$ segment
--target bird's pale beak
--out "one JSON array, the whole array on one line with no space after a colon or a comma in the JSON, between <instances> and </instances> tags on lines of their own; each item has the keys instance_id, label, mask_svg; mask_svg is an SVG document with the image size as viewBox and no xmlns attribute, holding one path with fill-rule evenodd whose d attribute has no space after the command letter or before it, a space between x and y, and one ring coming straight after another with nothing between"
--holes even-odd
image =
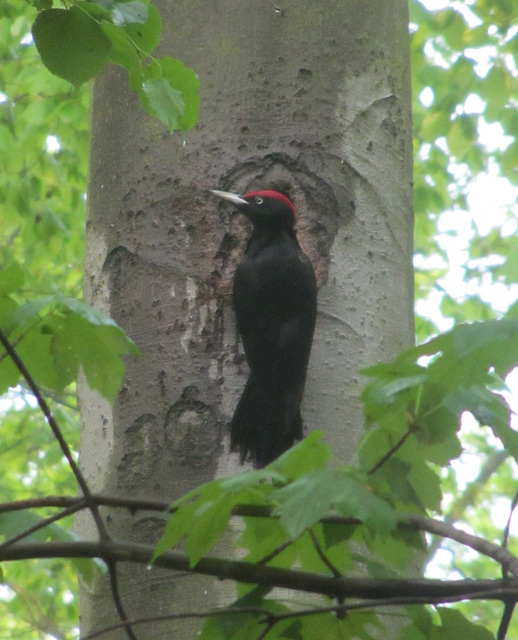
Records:
<instances>
[{"instance_id":1,"label":"bird's pale beak","mask_svg":"<svg viewBox=\"0 0 518 640\"><path fill-rule=\"evenodd\" d=\"M248 205L249 203L242 195L216 190L210 190L212 194L229 202L235 205Z\"/></svg>"}]
</instances>

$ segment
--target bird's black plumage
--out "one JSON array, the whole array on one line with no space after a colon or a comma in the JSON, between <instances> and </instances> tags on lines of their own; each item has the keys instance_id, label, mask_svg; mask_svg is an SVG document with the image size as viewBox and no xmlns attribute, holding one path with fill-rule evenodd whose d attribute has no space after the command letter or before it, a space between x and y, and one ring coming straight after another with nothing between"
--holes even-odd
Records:
<instances>
[{"instance_id":1,"label":"bird's black plumage","mask_svg":"<svg viewBox=\"0 0 518 640\"><path fill-rule=\"evenodd\" d=\"M231 450L239 449L242 463L249 453L255 466L262 467L275 459L302 437L302 422L300 410L316 317L316 283L314 271L310 261L299 245L294 228L295 214L293 205L287 197L275 191L254 191L242 196L213 190L214 194L233 203L253 223L253 231L246 248L245 255L235 272L233 287L233 299L238 331L242 339L250 372L248 380L231 422Z\"/></svg>"}]
</instances>

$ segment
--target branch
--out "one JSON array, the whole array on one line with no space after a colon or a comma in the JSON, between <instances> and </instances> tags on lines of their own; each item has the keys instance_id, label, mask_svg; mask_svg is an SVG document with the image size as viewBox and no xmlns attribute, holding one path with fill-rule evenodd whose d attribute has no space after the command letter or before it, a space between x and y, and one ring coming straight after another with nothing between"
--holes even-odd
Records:
<instances>
[{"instance_id":1,"label":"branch","mask_svg":"<svg viewBox=\"0 0 518 640\"><path fill-rule=\"evenodd\" d=\"M94 499L86 480L82 474L62 433L50 409L37 384L5 334L0 329L0 341L11 359L25 380L36 399L39 407L46 419L75 477L90 512L94 520L99 536L99 547L101 548L110 541L110 537L100 514L98 505ZM97 555L106 561L110 574L112 594L121 621L125 623L125 630L130 640L137 640L130 626L127 622L127 617L121 602L117 584L116 571L116 566L101 553Z\"/></svg>"},{"instance_id":2,"label":"branch","mask_svg":"<svg viewBox=\"0 0 518 640\"><path fill-rule=\"evenodd\" d=\"M5 548L32 534L37 531L42 529L49 525L77 512L88 505L87 501L83 498L79 498L76 503L67 507L60 512L41 521L17 534L1 543L0 544L0 553Z\"/></svg>"},{"instance_id":3,"label":"branch","mask_svg":"<svg viewBox=\"0 0 518 640\"><path fill-rule=\"evenodd\" d=\"M497 633L497 640L505 640L513 615L517 600L506 602ZM517 490L512 502L508 519L504 532L502 543L502 548L507 549L508 542L511 524L514 512L518 504L518 492ZM502 564L502 575L504 579L507 578L508 572L510 567L506 564Z\"/></svg>"},{"instance_id":4,"label":"branch","mask_svg":"<svg viewBox=\"0 0 518 640\"><path fill-rule=\"evenodd\" d=\"M213 576L222 579L229 579L240 582L320 594L333 598L375 599L381 602L397 599L419 598L424 602L438 603L445 599L450 602L468 599L485 599L505 601L518 598L518 579L478 580L469 579L452 581L429 579L383 579L360 577L337 577L253 564L247 562L203 557L194 567L190 566L189 559L184 553L169 550L155 560L154 565L175 570ZM149 565L154 551L154 546L134 543L81 541L73 542L60 542L32 543L18 544L7 548L0 555L0 561L9 561L40 558L58 558L97 557L109 562L130 562Z\"/></svg>"},{"instance_id":5,"label":"branch","mask_svg":"<svg viewBox=\"0 0 518 640\"><path fill-rule=\"evenodd\" d=\"M400 521L402 524L407 523L414 526L420 530L435 534L455 541L491 558L509 570L513 575L518 577L518 558L512 554L506 549L483 538L461 531L450 525L441 521L411 514L401 514Z\"/></svg>"},{"instance_id":6,"label":"branch","mask_svg":"<svg viewBox=\"0 0 518 640\"><path fill-rule=\"evenodd\" d=\"M91 498L100 506L108 506L126 508L133 513L140 510L161 511L167 511L172 503L166 501L96 494L92 494ZM4 503L0 503L0 513L31 509L52 507L63 508L73 507L79 503L84 501L84 498L75 496L74 497L60 496L51 496L39 497Z\"/></svg>"},{"instance_id":7,"label":"branch","mask_svg":"<svg viewBox=\"0 0 518 640\"><path fill-rule=\"evenodd\" d=\"M173 613L132 619L128 621L134 626L160 621L187 619L204 619L217 616L248 615L262 616L270 622L277 623L283 620L332 613L343 615L351 611L362 610L371 610L383 607L392 607L396 605L423 604L439 604L456 601L456 599L443 598L434 602L416 597L398 599L370 600L343 605L336 605L295 610L281 613L274 613L270 610L259 606L241 607L231 607L209 611ZM96 631L81 636L81 640L93 640L111 632L124 627L124 623L117 623ZM483 592L478 596L483 597Z\"/></svg>"},{"instance_id":8,"label":"branch","mask_svg":"<svg viewBox=\"0 0 518 640\"><path fill-rule=\"evenodd\" d=\"M397 515L400 526L405 526L453 540L491 558L508 569L513 575L518 576L518 558L506 549L483 538L462 531L447 523L442 521L413 514L402 513ZM133 498L93 494L91 498L98 505L126 508L133 513L140 510L161 511L166 511L171 507L168 501L137 499ZM47 507L70 507L78 503L82 498L66 498L58 496L42 498L0 504L0 513L4 512L30 508ZM232 515L242 517L272 517L272 509L265 505L237 505L232 510ZM362 523L357 519L329 516L322 519L322 523L329 523L349 525ZM284 549L288 542L279 549Z\"/></svg>"},{"instance_id":9,"label":"branch","mask_svg":"<svg viewBox=\"0 0 518 640\"><path fill-rule=\"evenodd\" d=\"M108 537L104 523L101 518L95 501L91 501L92 495L89 488L55 419L46 401L42 395L38 386L32 376L4 333L0 329L0 341L4 347L7 353L26 381L50 427L68 463L85 498L89 503L89 507L101 538Z\"/></svg>"},{"instance_id":10,"label":"branch","mask_svg":"<svg viewBox=\"0 0 518 640\"><path fill-rule=\"evenodd\" d=\"M476 479L472 482L468 484L466 488L452 503L444 517L444 522L452 524L461 519L467 507L474 504L477 497L480 492L489 479L510 455L505 449L501 451L496 451L487 456ZM427 548L427 557L432 557L442 542L434 537Z\"/></svg>"}]
</instances>

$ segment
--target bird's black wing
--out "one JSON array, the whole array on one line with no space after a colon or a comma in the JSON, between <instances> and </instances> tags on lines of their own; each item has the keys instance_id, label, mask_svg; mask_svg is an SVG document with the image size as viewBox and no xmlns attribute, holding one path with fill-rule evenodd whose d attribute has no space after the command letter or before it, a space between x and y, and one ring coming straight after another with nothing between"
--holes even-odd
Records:
<instances>
[{"instance_id":1,"label":"bird's black wing","mask_svg":"<svg viewBox=\"0 0 518 640\"><path fill-rule=\"evenodd\" d=\"M276 247L273 251L265 250L251 261L245 257L236 270L233 297L238 329L241 336L250 370L257 375L268 377L272 383L286 385L304 378L310 351L316 316L316 285L314 271L308 257L297 247Z\"/></svg>"}]
</instances>

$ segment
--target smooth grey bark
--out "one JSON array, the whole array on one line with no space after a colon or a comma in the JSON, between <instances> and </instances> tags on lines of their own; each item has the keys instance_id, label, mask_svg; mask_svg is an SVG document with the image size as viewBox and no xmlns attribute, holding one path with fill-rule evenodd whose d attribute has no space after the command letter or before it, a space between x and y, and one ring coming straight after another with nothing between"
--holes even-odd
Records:
<instances>
[{"instance_id":1,"label":"smooth grey bark","mask_svg":"<svg viewBox=\"0 0 518 640\"><path fill-rule=\"evenodd\" d=\"M412 154L407 3L403 0L279 0L279 13L268 0L180 0L157 3L163 18L164 35L159 53L177 57L197 71L202 85L200 121L192 132L172 135L145 114L128 88L126 73L112 66L95 82L92 95L91 151L84 290L89 301L109 312L141 348L142 358L128 360L125 381L113 409L81 384L82 419L81 464L94 491L172 500L200 483L239 470L236 455L228 455L227 425L246 378L247 368L238 345L230 299L232 275L241 256L249 229L243 218L208 194L210 187L241 192L260 187L287 189L297 208L299 239L315 265L319 284L319 312L303 407L307 429L323 428L337 458L348 461L364 426L358 397L361 368L390 356L413 341L412 220ZM204 610L227 601L231 591L212 580L122 566L119 583L123 602L131 618L185 610ZM146 514L106 510L110 531L116 538L148 543L159 537L164 519ZM101 576L92 590L82 589L81 602L83 633L117 621L106 578ZM198 622L154 624L139 635L148 638L190 638ZM78 519L77 530L84 536L95 535L88 520ZM110 639L126 637L122 632L105 635Z\"/></svg>"}]
</instances>

